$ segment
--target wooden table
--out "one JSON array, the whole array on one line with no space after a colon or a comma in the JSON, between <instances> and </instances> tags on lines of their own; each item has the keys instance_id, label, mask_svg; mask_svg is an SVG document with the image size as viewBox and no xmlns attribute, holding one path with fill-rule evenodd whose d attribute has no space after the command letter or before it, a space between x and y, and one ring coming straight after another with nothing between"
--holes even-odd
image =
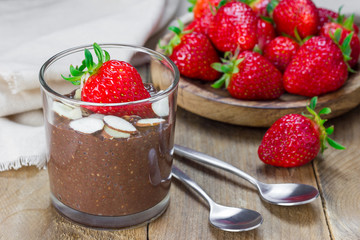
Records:
<instances>
[{"instance_id":1,"label":"wooden table","mask_svg":"<svg viewBox=\"0 0 360 240\"><path fill-rule=\"evenodd\" d=\"M346 151L336 151L329 148L322 156L318 156L312 163L298 168L286 169L264 165L257 157L257 149L266 130L262 128L253 128L229 125L205 119L180 109L177 111L176 143L204 152L228 162L247 172L262 181L270 183L295 182L309 184L319 188L321 197L309 204L295 207L284 207L271 205L261 200L253 186L241 179L217 169L204 167L176 157L174 162L180 167L201 186L219 203L230 206L250 208L258 211L263 215L264 223L256 230L239 233L230 233L221 231L210 226L208 222L208 208L205 202L175 179L171 189L171 203L164 215L148 225L134 229L111 231L90 229L75 224L59 215L50 204L48 176L46 170L39 170L34 167L25 167L19 170L0 173L0 239L131 239L148 239L152 240L173 239L268 239L360 239L360 173L360 106L349 113L327 122L336 126L333 138L347 147Z\"/></svg>"}]
</instances>

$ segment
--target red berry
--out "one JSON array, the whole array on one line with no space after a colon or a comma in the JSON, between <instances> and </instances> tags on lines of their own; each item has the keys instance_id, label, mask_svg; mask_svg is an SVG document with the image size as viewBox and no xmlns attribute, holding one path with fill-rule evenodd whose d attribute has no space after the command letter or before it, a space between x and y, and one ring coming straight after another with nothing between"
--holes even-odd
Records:
<instances>
[{"instance_id":1,"label":"red berry","mask_svg":"<svg viewBox=\"0 0 360 240\"><path fill-rule=\"evenodd\" d=\"M266 58L271 62L282 72L284 72L287 66L290 62L294 55L295 55L299 48L299 44L294 40L290 38L282 36L279 36L271 41L268 45L265 46L264 53L264 57Z\"/></svg>"},{"instance_id":2,"label":"red berry","mask_svg":"<svg viewBox=\"0 0 360 240\"><path fill-rule=\"evenodd\" d=\"M165 46L159 46L165 50L165 54L175 63L178 68L181 75L191 78L196 79L207 81L213 81L219 78L221 74L212 68L211 65L212 63L220 61L218 54L214 47L210 41L207 36L199 32L193 31L183 31L183 26L181 22L179 22L181 28L174 27L170 27L176 34L169 44Z\"/></svg>"},{"instance_id":3,"label":"red berry","mask_svg":"<svg viewBox=\"0 0 360 240\"><path fill-rule=\"evenodd\" d=\"M229 2L221 7L217 12L212 21L209 27L209 36L211 40L215 46L219 51L225 52L230 51L234 53L238 47L241 51L248 50L252 50L257 43L257 16L248 5L240 2Z\"/></svg>"},{"instance_id":4,"label":"red berry","mask_svg":"<svg viewBox=\"0 0 360 240\"><path fill-rule=\"evenodd\" d=\"M343 54L338 46L329 38L319 36L311 38L302 45L287 67L284 73L283 78L285 90L291 93L310 97L317 96L336 90L344 84L348 76L347 66L344 60Z\"/></svg>"},{"instance_id":5,"label":"red berry","mask_svg":"<svg viewBox=\"0 0 360 240\"><path fill-rule=\"evenodd\" d=\"M212 87L218 88L225 83L228 91L232 97L240 99L253 100L267 100L279 98L283 92L282 77L280 72L265 58L257 52L245 51L236 56L236 55L227 62L223 64L213 64L213 67L220 71L225 70L224 76L217 81Z\"/></svg>"},{"instance_id":6,"label":"red berry","mask_svg":"<svg viewBox=\"0 0 360 240\"><path fill-rule=\"evenodd\" d=\"M284 33L293 37L295 37L294 33L296 28L301 38L304 38L316 34L318 30L319 20L318 14L318 10L315 5L311 0L283 0L274 8L273 15L273 19L275 23L277 32L280 34Z\"/></svg>"},{"instance_id":7,"label":"red berry","mask_svg":"<svg viewBox=\"0 0 360 240\"><path fill-rule=\"evenodd\" d=\"M264 163L279 167L294 167L303 165L314 159L320 151L323 152L327 147L326 142L335 149L346 149L338 143L328 137L333 131L333 127L325 128L323 125L324 121L320 117L315 111L317 101L317 97L314 97L307 108L310 114L306 116L298 114L289 114L282 117L275 122L266 132L258 149L258 156ZM327 114L331 112L330 108L325 108L319 111L321 114Z\"/></svg>"},{"instance_id":8,"label":"red berry","mask_svg":"<svg viewBox=\"0 0 360 240\"><path fill-rule=\"evenodd\" d=\"M320 142L320 136L319 127L311 120L299 114L290 114L281 118L274 123L266 133L258 150L259 157L264 163L280 167L291 167L300 166L307 163L316 157L320 150L321 145Z\"/></svg>"},{"instance_id":9,"label":"red berry","mask_svg":"<svg viewBox=\"0 0 360 240\"><path fill-rule=\"evenodd\" d=\"M86 102L101 103L125 103L145 99L150 97L150 93L145 88L140 75L135 68L126 62L117 60L110 60L110 55L105 51L103 51L99 45L95 43L93 47L98 59L98 63L95 64L89 50L85 49L85 59L80 67L70 67L71 77L65 79L70 81L76 85L80 85L83 81L83 85L81 92L81 100ZM154 115L150 104L142 103L138 105L124 106L114 106L110 107L106 106L86 106L87 109L97 113L108 114L120 116L127 115L137 115L141 117L150 117ZM89 76L84 83L84 78L85 74L89 74Z\"/></svg>"}]
</instances>

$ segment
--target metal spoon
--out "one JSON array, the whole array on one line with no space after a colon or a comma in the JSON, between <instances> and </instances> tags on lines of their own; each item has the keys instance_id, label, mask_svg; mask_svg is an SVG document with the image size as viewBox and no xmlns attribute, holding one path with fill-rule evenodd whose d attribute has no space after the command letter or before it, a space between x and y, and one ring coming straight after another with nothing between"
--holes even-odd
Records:
<instances>
[{"instance_id":1,"label":"metal spoon","mask_svg":"<svg viewBox=\"0 0 360 240\"><path fill-rule=\"evenodd\" d=\"M200 186L195 183L192 179L179 169L175 165L172 168L172 176L173 176L189 187L195 190L199 194L207 201L210 208L209 220L211 224L215 227L225 231L235 232L246 231L254 229L258 227L262 224L263 220L261 214L255 211L249 209L229 207L218 204L213 201Z\"/></svg>"},{"instance_id":2,"label":"metal spoon","mask_svg":"<svg viewBox=\"0 0 360 240\"><path fill-rule=\"evenodd\" d=\"M318 197L319 193L317 189L309 185L301 184L290 183L280 184L267 184L259 181L254 178L246 173L227 163L215 158L210 156L182 146L176 145L174 147L174 153L179 156L184 157L191 160L196 162L213 166L225 170L238 176L248 181L256 186L261 195L262 199L272 204L286 206L291 206L305 204L310 202L314 200Z\"/></svg>"}]
</instances>

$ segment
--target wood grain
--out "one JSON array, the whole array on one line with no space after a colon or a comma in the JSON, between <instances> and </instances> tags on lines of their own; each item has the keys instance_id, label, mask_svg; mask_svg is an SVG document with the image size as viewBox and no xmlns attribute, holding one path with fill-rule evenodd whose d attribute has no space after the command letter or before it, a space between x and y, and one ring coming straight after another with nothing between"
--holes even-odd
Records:
<instances>
[{"instance_id":1,"label":"wood grain","mask_svg":"<svg viewBox=\"0 0 360 240\"><path fill-rule=\"evenodd\" d=\"M330 239L320 198L311 204L297 207L286 207L274 206L262 201L259 197L257 191L247 182L223 171L198 165L177 157L174 162L192 177L216 202L229 206L250 208L258 211L264 216L264 222L262 226L254 231L239 233L221 232L208 224L208 208L205 202L199 197L180 183L174 180L172 190L172 197L170 207L161 219L149 225L149 239L156 239ZM176 130L176 143L202 151L232 164L262 181L271 183L290 182L300 182L316 186L316 180L311 164L295 169L283 169L266 166L257 158L257 147L266 129L258 129L238 127L204 119L181 109L178 113L178 122Z\"/></svg>"},{"instance_id":2,"label":"wood grain","mask_svg":"<svg viewBox=\"0 0 360 240\"><path fill-rule=\"evenodd\" d=\"M343 151L328 151L324 153L324 158L314 163L314 167L318 178L320 189L322 193L324 203L324 207L329 223L331 234L335 239L360 239L360 175L360 152L359 148L360 144L360 106L353 111L340 118L331 120L329 124L335 125L335 133L333 137L348 148Z\"/></svg>"},{"instance_id":3,"label":"wood grain","mask_svg":"<svg viewBox=\"0 0 360 240\"><path fill-rule=\"evenodd\" d=\"M289 169L277 168L265 165L257 157L257 148L266 129L237 126L210 120L180 109L177 114L176 136L175 143L193 148L228 162L245 171L262 181L270 183L291 182L299 182L320 187L322 197L307 205L295 207L286 207L274 206L262 201L253 186L247 182L221 170L201 166L176 157L174 162L199 184L215 201L225 205L250 208L258 211L264 216L264 223L256 230L240 233L221 232L208 224L208 208L205 202L194 193L175 180L172 185L170 206L163 216L146 226L134 229L117 231L96 230L77 225L58 214L50 205L49 196L48 178L46 170L39 170L33 167L25 167L19 170L0 173L0 239L110 239L154 239L158 240L177 239L264 239L269 240L276 239L330 239L334 240L351 239L359 239L360 211L359 203L360 165L359 160L360 106L349 113L329 121L328 125L335 124L335 131L333 138L348 147L343 151L328 149L324 154L319 156L310 164L297 168Z\"/></svg>"}]
</instances>

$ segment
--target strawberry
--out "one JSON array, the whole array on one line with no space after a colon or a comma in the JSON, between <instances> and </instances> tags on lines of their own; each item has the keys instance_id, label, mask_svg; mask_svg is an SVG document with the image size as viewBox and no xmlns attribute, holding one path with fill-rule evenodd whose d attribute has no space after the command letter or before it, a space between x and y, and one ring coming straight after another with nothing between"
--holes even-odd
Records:
<instances>
[{"instance_id":1,"label":"strawberry","mask_svg":"<svg viewBox=\"0 0 360 240\"><path fill-rule=\"evenodd\" d=\"M63 77L64 79L72 82L73 84L82 86L81 91L81 100L83 101L97 103L119 103L130 102L145 99L150 97L150 93L145 88L140 75L135 68L126 62L117 60L110 60L110 56L107 52L102 50L98 44L94 43L93 47L99 62L95 65L91 52L87 49L85 49L85 59L80 67L74 68L71 64L70 69L70 77ZM153 116L151 106L144 104L136 106L126 106L122 107L118 106L109 107L87 106L88 109L97 113L108 114L121 116L126 115Z\"/></svg>"},{"instance_id":2,"label":"strawberry","mask_svg":"<svg viewBox=\"0 0 360 240\"><path fill-rule=\"evenodd\" d=\"M275 29L274 28L271 22L267 21L267 20L260 17L259 16L257 23L257 28L258 44L257 42L258 47L262 50L264 50L264 48L270 41L276 37Z\"/></svg>"},{"instance_id":3,"label":"strawberry","mask_svg":"<svg viewBox=\"0 0 360 240\"><path fill-rule=\"evenodd\" d=\"M287 67L284 73L283 78L285 90L291 93L311 97L316 96L337 90L339 88L344 84L348 76L347 65L345 59L349 58L348 54L344 56L342 50L347 54L349 51L349 45L344 44L341 46L342 51L332 39L321 36L315 36L304 43L300 48Z\"/></svg>"},{"instance_id":4,"label":"strawberry","mask_svg":"<svg viewBox=\"0 0 360 240\"><path fill-rule=\"evenodd\" d=\"M265 58L257 52L247 51L242 52L239 54L237 50L234 56L229 52L225 53L225 57L230 59L222 59L223 64L219 63L215 63L212 65L217 71L225 73L222 77L211 86L215 88L221 88L225 83L225 86L232 97L240 99L251 100L267 100L279 98L283 92L282 77L280 72Z\"/></svg>"},{"instance_id":5,"label":"strawberry","mask_svg":"<svg viewBox=\"0 0 360 240\"><path fill-rule=\"evenodd\" d=\"M265 46L263 53L264 57L268 59L271 62L282 72L284 72L287 66L290 62L294 55L295 55L299 48L299 44L294 40L288 37L283 36L279 36L272 40L269 44Z\"/></svg>"},{"instance_id":6,"label":"strawberry","mask_svg":"<svg viewBox=\"0 0 360 240\"><path fill-rule=\"evenodd\" d=\"M256 13L256 15L260 17L261 16L268 16L267 7L271 0L242 0L242 2L244 2L250 6L252 10Z\"/></svg>"},{"instance_id":7,"label":"strawberry","mask_svg":"<svg viewBox=\"0 0 360 240\"><path fill-rule=\"evenodd\" d=\"M219 8L216 14L212 20L209 27L209 37L215 46L219 51L224 52L230 51L234 53L237 48L240 48L241 51L248 50L252 50L257 43L257 21L258 19L256 15L249 6L244 3L238 2L229 2Z\"/></svg>"},{"instance_id":8,"label":"strawberry","mask_svg":"<svg viewBox=\"0 0 360 240\"><path fill-rule=\"evenodd\" d=\"M328 108L321 109L318 115L315 111L315 107L317 102L317 97L314 97L307 108L310 113L309 115L291 114L286 115L277 120L266 132L258 149L258 156L264 163L279 167L294 167L303 165L311 161L317 156L319 152L323 152L327 147L327 142L331 147L341 150L346 148L328 137L334 130L333 126L326 128L323 125L326 120L322 120L319 115L323 114L327 114L332 111Z\"/></svg>"},{"instance_id":9,"label":"strawberry","mask_svg":"<svg viewBox=\"0 0 360 240\"><path fill-rule=\"evenodd\" d=\"M281 0L279 3L279 0L272 0L268 8L271 13L272 10L272 17L275 23L277 32L280 34L284 33L293 37L295 37L294 31L297 30L301 38L305 38L312 35L316 34L318 30L319 21L318 10L315 5L311 0Z\"/></svg>"},{"instance_id":10,"label":"strawberry","mask_svg":"<svg viewBox=\"0 0 360 240\"><path fill-rule=\"evenodd\" d=\"M320 36L330 37L334 35L337 29L341 29L341 35L339 40L339 44L342 44L346 37L354 31L353 25L354 15L353 15L347 19L344 23L330 22L324 24L320 31ZM357 65L360 53L360 44L359 37L355 34L353 34L350 43L351 52L350 57L352 58L348 61L349 67L353 67Z\"/></svg>"},{"instance_id":11,"label":"strawberry","mask_svg":"<svg viewBox=\"0 0 360 240\"><path fill-rule=\"evenodd\" d=\"M194 17L194 21L191 23L189 25L185 30L195 29L195 31L199 31L207 35L209 26L217 10L217 8L216 8L219 4L221 0L188 0L192 5L189 9L190 12L193 12Z\"/></svg>"},{"instance_id":12,"label":"strawberry","mask_svg":"<svg viewBox=\"0 0 360 240\"><path fill-rule=\"evenodd\" d=\"M213 81L219 78L221 74L213 69L211 66L211 64L220 60L217 52L207 36L199 32L191 31L183 31L184 27L181 21L179 21L179 28L172 26L169 29L173 31L175 35L170 41L168 45L159 47L165 50L165 54L175 63L178 68L181 75L191 78L196 79L207 81Z\"/></svg>"}]
</instances>

